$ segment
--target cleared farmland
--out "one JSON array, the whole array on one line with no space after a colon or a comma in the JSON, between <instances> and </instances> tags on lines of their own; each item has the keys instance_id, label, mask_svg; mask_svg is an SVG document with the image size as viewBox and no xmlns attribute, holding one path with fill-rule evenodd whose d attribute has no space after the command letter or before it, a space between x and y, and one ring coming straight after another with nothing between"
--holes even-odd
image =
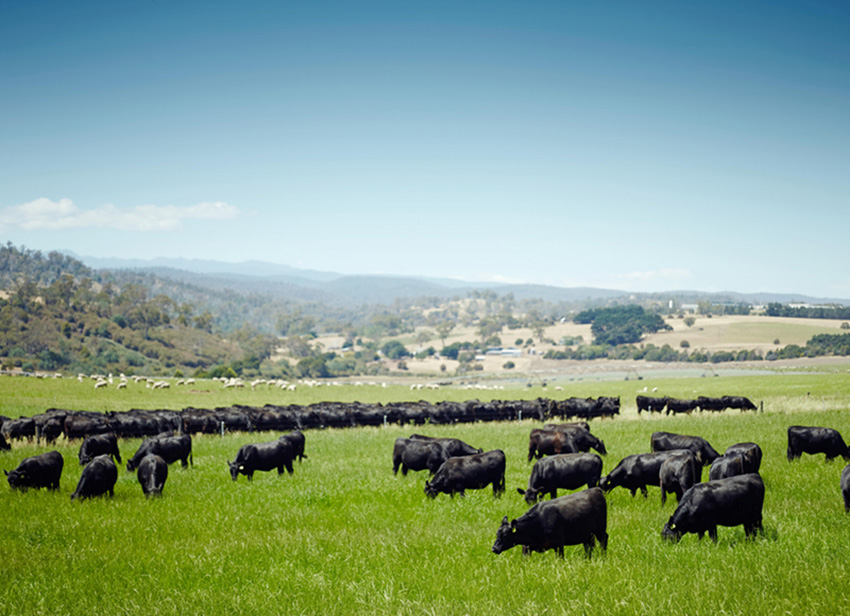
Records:
<instances>
[{"instance_id":1,"label":"cleared farmland","mask_svg":"<svg viewBox=\"0 0 850 616\"><path fill-rule=\"evenodd\" d=\"M657 429L704 436L720 451L734 443L753 440L765 450L762 474L766 482L765 537L745 542L742 528L720 529L718 545L688 535L677 546L660 540L660 529L676 506L674 498L662 509L657 487L646 501L619 488L608 494L610 543L606 555L585 560L581 547L568 548L563 561L550 552L523 558L518 548L497 556L490 551L501 516L518 517L527 507L514 488L526 486L530 466L525 460L528 432L537 422L417 427L416 431L461 438L484 449L503 448L508 458L507 493L497 501L490 490L469 493L466 498L424 497L424 473L393 477L390 455L394 439L415 431L411 426L307 431L307 458L292 476L258 472L253 482L231 482L226 465L241 444L274 439L274 433L195 437L194 466L184 471L173 465L162 499L145 501L134 475L121 469L115 497L70 504L69 497L81 472L75 458L80 443L57 442L66 462L61 492L31 491L23 495L0 487L0 509L3 513L0 607L1 614L246 613L400 614L683 613L819 614L847 612L849 516L845 516L837 484L843 463L824 464L822 456L785 461L785 431L790 424L831 426L850 436L850 374L815 374L655 381L648 384L674 396L740 394L765 403L765 413L698 414L684 417L638 417L634 409L635 382L575 384L557 395L622 395L624 415L612 421L595 421L591 428L607 445L606 473L625 455L648 450L650 434ZM94 391L71 380L0 379L3 415L33 414L49 407L106 410L275 403L279 392L225 392L199 384L197 392ZM411 392L405 387L351 387L299 390L289 401L305 404L326 398L371 401L410 399L466 399L471 392L451 389ZM15 443L13 451L0 454L0 465L9 469L24 457L50 449L42 445ZM523 398L554 393L524 388L511 391L475 392L479 398ZM140 441L121 441L122 455L132 455Z\"/></svg>"}]
</instances>

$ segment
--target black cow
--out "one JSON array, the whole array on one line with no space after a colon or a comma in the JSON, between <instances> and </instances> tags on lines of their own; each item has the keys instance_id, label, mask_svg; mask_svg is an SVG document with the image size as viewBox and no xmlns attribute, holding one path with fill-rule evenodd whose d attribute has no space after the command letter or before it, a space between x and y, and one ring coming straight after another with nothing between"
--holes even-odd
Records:
<instances>
[{"instance_id":1,"label":"black cow","mask_svg":"<svg viewBox=\"0 0 850 616\"><path fill-rule=\"evenodd\" d=\"M831 428L819 427L791 426L788 429L788 438L787 457L789 461L798 458L804 453L815 454L826 453L825 461L831 461L840 455L846 460L850 460L850 452L839 432Z\"/></svg>"},{"instance_id":2,"label":"black cow","mask_svg":"<svg viewBox=\"0 0 850 616\"><path fill-rule=\"evenodd\" d=\"M674 493L678 502L681 501L683 494L701 480L701 468L698 464L695 454L690 451L683 451L669 456L661 465L659 469L659 486L661 490L661 504L665 505L667 493Z\"/></svg>"},{"instance_id":3,"label":"black cow","mask_svg":"<svg viewBox=\"0 0 850 616\"><path fill-rule=\"evenodd\" d=\"M742 396L723 396L723 402L727 408L743 410L756 410L757 408L755 404L746 397Z\"/></svg>"},{"instance_id":4,"label":"black cow","mask_svg":"<svg viewBox=\"0 0 850 616\"><path fill-rule=\"evenodd\" d=\"M28 440L32 440L36 432L36 425L34 420L30 417L21 417L17 419L6 419L0 426L0 433L3 433L9 440L26 438Z\"/></svg>"},{"instance_id":5,"label":"black cow","mask_svg":"<svg viewBox=\"0 0 850 616\"><path fill-rule=\"evenodd\" d=\"M535 551L541 552L553 548L563 558L564 546L583 544L587 558L591 556L595 541L598 541L603 552L607 547L607 506L605 497L599 488L592 488L583 491L536 504L520 517L509 522L507 515L503 519L492 550L496 555L517 545L523 545L523 555Z\"/></svg>"},{"instance_id":6,"label":"black cow","mask_svg":"<svg viewBox=\"0 0 850 616\"><path fill-rule=\"evenodd\" d=\"M850 513L850 465L848 465L842 470L840 481L840 485L846 513Z\"/></svg>"},{"instance_id":7,"label":"black cow","mask_svg":"<svg viewBox=\"0 0 850 616\"><path fill-rule=\"evenodd\" d=\"M25 491L29 488L40 488L45 487L52 490L58 490L60 486L60 480L64 464L64 459L58 451L52 451L26 458L12 471L4 471L11 488Z\"/></svg>"},{"instance_id":8,"label":"black cow","mask_svg":"<svg viewBox=\"0 0 850 616\"><path fill-rule=\"evenodd\" d=\"M679 449L687 449L693 452L696 456L698 461L702 466L706 466L710 464L720 455L704 438L697 436L692 436L656 431L651 436L651 450L655 452Z\"/></svg>"},{"instance_id":9,"label":"black cow","mask_svg":"<svg viewBox=\"0 0 850 616\"><path fill-rule=\"evenodd\" d=\"M441 438L433 437L417 434L412 434L409 440L417 440L435 442L441 443L449 453L450 457L472 455L478 453L483 453L483 449L473 447L460 439L454 438Z\"/></svg>"},{"instance_id":10,"label":"black cow","mask_svg":"<svg viewBox=\"0 0 850 616\"><path fill-rule=\"evenodd\" d=\"M638 395L636 398L636 402L638 413L639 415L642 411L662 413L668 401L667 397L657 397Z\"/></svg>"},{"instance_id":11,"label":"black cow","mask_svg":"<svg viewBox=\"0 0 850 616\"><path fill-rule=\"evenodd\" d=\"M505 490L505 480L506 458L503 450L494 450L486 452L467 456L449 458L439 469L431 481L426 481L425 494L434 499L441 492L450 494L452 498L456 492L465 497L465 489L483 489L488 485L492 484L494 497L499 497Z\"/></svg>"},{"instance_id":12,"label":"black cow","mask_svg":"<svg viewBox=\"0 0 850 616\"><path fill-rule=\"evenodd\" d=\"M239 474L246 475L248 481L252 480L255 471L270 471L276 468L279 475L283 474L284 468L292 475L294 471L292 463L294 459L292 445L287 441L278 439L277 441L244 445L240 448L234 461L227 461L233 481L237 480Z\"/></svg>"},{"instance_id":13,"label":"black cow","mask_svg":"<svg viewBox=\"0 0 850 616\"><path fill-rule=\"evenodd\" d=\"M144 456L151 453L161 456L169 464L181 459L183 468L188 467L190 459L193 465L191 436L185 434L178 436L157 436L143 441L133 457L127 462L127 470L132 471L137 468Z\"/></svg>"},{"instance_id":14,"label":"black cow","mask_svg":"<svg viewBox=\"0 0 850 616\"><path fill-rule=\"evenodd\" d=\"M146 497L161 495L168 475L168 465L161 456L154 454L147 454L142 459L138 466L137 475L138 480Z\"/></svg>"},{"instance_id":15,"label":"black cow","mask_svg":"<svg viewBox=\"0 0 850 616\"><path fill-rule=\"evenodd\" d=\"M583 429L563 430L550 430L532 429L529 438L528 459L529 463L533 458L540 458L545 455L552 455L564 453L575 453L588 452L592 447L604 455L607 451L602 441Z\"/></svg>"},{"instance_id":16,"label":"black cow","mask_svg":"<svg viewBox=\"0 0 850 616\"><path fill-rule=\"evenodd\" d=\"M545 493L549 493L551 499L557 498L557 489L575 490L585 485L589 488L598 487L603 465L602 459L598 455L590 453L577 453L575 454L562 454L551 456L538 460L533 467L526 490L517 487L518 492L523 495L527 503L531 505L538 501Z\"/></svg>"},{"instance_id":17,"label":"black cow","mask_svg":"<svg viewBox=\"0 0 850 616\"><path fill-rule=\"evenodd\" d=\"M397 438L394 445L392 457L393 461L393 474L396 475L400 466L405 477L408 471L416 471L427 470L433 475L445 461L452 457L443 443L437 441Z\"/></svg>"},{"instance_id":18,"label":"black cow","mask_svg":"<svg viewBox=\"0 0 850 616\"><path fill-rule=\"evenodd\" d=\"M743 456L737 454L726 454L714 460L711 465L709 473L709 480L718 480L746 474L744 468Z\"/></svg>"},{"instance_id":19,"label":"black cow","mask_svg":"<svg viewBox=\"0 0 850 616\"><path fill-rule=\"evenodd\" d=\"M97 455L105 454L112 455L118 465L122 462L118 446L117 438L114 433L93 435L86 438L81 445L78 456L79 462L81 466L86 464Z\"/></svg>"},{"instance_id":20,"label":"black cow","mask_svg":"<svg viewBox=\"0 0 850 616\"><path fill-rule=\"evenodd\" d=\"M737 455L741 456L744 470L744 474L749 473L755 473L759 472L763 454L759 445L751 442L745 442L729 446L724 453L724 456L733 456Z\"/></svg>"},{"instance_id":21,"label":"black cow","mask_svg":"<svg viewBox=\"0 0 850 616\"><path fill-rule=\"evenodd\" d=\"M726 403L723 397L712 397L698 396L697 401L697 406L700 411L709 411L720 412L724 411L727 407Z\"/></svg>"},{"instance_id":22,"label":"black cow","mask_svg":"<svg viewBox=\"0 0 850 616\"><path fill-rule=\"evenodd\" d=\"M639 489L646 499L648 495L647 485L660 486L660 467L669 456L688 450L674 450L651 453L635 454L624 457L610 473L601 479L600 486L603 491L607 492L618 486L628 489L633 497Z\"/></svg>"},{"instance_id":23,"label":"black cow","mask_svg":"<svg viewBox=\"0 0 850 616\"><path fill-rule=\"evenodd\" d=\"M668 398L666 406L666 415L672 413L676 414L685 413L690 413L697 408L697 401L695 400Z\"/></svg>"},{"instance_id":24,"label":"black cow","mask_svg":"<svg viewBox=\"0 0 850 616\"><path fill-rule=\"evenodd\" d=\"M696 485L685 493L679 505L662 530L662 538L677 541L686 533L698 533L700 540L706 531L713 541L717 543L717 526L734 526L743 525L747 537L751 537L757 532L763 532L762 521L762 512L765 490L764 484L759 474L748 474L734 477L712 481Z\"/></svg>"},{"instance_id":25,"label":"black cow","mask_svg":"<svg viewBox=\"0 0 850 616\"><path fill-rule=\"evenodd\" d=\"M289 442L292 448L292 453L293 459L298 458L300 464L304 458L308 457L305 452L305 446L306 440L304 434L299 430L295 430L281 436L278 440L284 440Z\"/></svg>"},{"instance_id":26,"label":"black cow","mask_svg":"<svg viewBox=\"0 0 850 616\"><path fill-rule=\"evenodd\" d=\"M102 454L91 460L84 468L75 491L71 496L71 500L88 498L108 494L114 497L114 487L117 481L118 472L115 464L110 455Z\"/></svg>"}]
</instances>

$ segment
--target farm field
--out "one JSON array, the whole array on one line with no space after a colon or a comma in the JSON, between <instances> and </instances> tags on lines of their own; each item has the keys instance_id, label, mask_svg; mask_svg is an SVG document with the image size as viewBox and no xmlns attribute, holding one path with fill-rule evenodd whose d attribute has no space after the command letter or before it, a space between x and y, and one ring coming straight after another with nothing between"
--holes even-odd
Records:
<instances>
[{"instance_id":1,"label":"farm field","mask_svg":"<svg viewBox=\"0 0 850 616\"><path fill-rule=\"evenodd\" d=\"M844 513L837 481L845 462L824 463L822 455L789 463L785 458L786 428L793 424L830 426L850 436L850 373L803 374L571 384L556 392L524 387L499 391L416 390L401 386L299 388L297 392L220 390L214 383L202 383L189 390L96 391L71 379L51 380L0 378L0 415L30 415L54 407L95 410L307 403L333 399L366 401L518 398L621 395L623 414L614 420L593 420L590 429L607 444L606 474L627 454L648 451L651 432L660 430L704 436L720 451L736 442L755 441L765 450L762 472L766 486L763 537L747 542L742 528L720 528L718 545L688 534L677 545L661 541L660 530L675 508L675 497L661 507L659 489L650 487L647 500L618 487L607 495L609 549L586 560L581 546L567 547L563 561L550 552L523 557L519 547L497 556L490 551L502 516L519 517L527 508L515 489L526 486L531 466L526 460L529 429L541 425L533 421L445 426L406 426L306 431L308 457L291 476L257 472L253 482L231 480L226 465L243 443L273 440L278 433L196 436L193 467L172 466L162 499L145 500L135 476L121 468L114 498L69 502L81 470L75 458L80 445L59 440L53 447L16 441L11 452L0 453L0 466L11 470L22 458L56 448L66 463L60 491L12 492L3 481L0 492L3 529L0 533L0 614L528 614L557 613L638 614L825 614L850 612L845 586L850 576L850 517ZM507 456L507 493L495 500L490 489L451 499L444 494L432 501L423 494L425 473L392 476L391 452L394 439L414 432L461 438L484 450L502 448ZM673 417L637 415L633 396L645 386L673 396L739 394L764 403L764 413L707 413ZM138 440L120 441L122 456L129 458L140 444Z\"/></svg>"}]
</instances>

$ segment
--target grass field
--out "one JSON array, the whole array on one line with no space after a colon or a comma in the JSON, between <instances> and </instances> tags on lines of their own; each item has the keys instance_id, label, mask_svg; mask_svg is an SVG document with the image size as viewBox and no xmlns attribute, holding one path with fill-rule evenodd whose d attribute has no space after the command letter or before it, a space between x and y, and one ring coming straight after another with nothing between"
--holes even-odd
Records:
<instances>
[{"instance_id":1,"label":"grass field","mask_svg":"<svg viewBox=\"0 0 850 616\"><path fill-rule=\"evenodd\" d=\"M746 542L742 528L720 528L718 545L689 535L678 544L663 543L659 531L676 506L673 498L662 508L657 487L646 501L618 487L608 495L609 551L586 561L581 546L567 548L563 561L550 552L522 557L519 547L497 556L490 552L501 517L520 515L527 507L515 489L526 485L531 465L525 462L528 432L537 422L419 427L416 431L461 438L484 449L501 448L508 454L507 494L496 500L489 489L458 498L424 496L424 474L391 475L392 441L415 430L409 426L306 432L308 457L291 476L259 472L252 483L230 480L226 464L242 444L277 438L272 433L195 437L193 468L172 466L162 499L146 501L134 475L121 469L114 499L69 502L81 470L75 459L79 444L59 441L55 446L66 458L61 491L16 493L0 485L0 580L0 614L538 614L552 613L635 614L837 614L850 612L846 586L850 576L850 517L844 514L837 481L844 463L824 464L822 455L788 463L785 454L787 425L829 425L850 436L850 375L837 373L654 381L660 392L678 396L740 394L764 403L765 413L706 414L681 417L638 417L634 408L635 382L575 384L558 395L622 395L624 415L612 421L594 421L591 429L607 443L606 473L625 455L649 450L649 434L659 429L704 436L719 450L740 441L758 441L765 453L762 471L766 486L765 537ZM53 381L0 378L1 415L34 414L51 406L90 410L279 403L277 391L223 391L200 384L196 391L95 391L68 379ZM412 392L406 387L300 389L287 400L304 404L320 400L468 399L471 392L451 389ZM0 468L13 468L23 458L49 448L17 442L12 451L0 454ZM480 398L523 398L544 395L537 387L475 394ZM130 457L140 441L121 441L122 456Z\"/></svg>"}]
</instances>

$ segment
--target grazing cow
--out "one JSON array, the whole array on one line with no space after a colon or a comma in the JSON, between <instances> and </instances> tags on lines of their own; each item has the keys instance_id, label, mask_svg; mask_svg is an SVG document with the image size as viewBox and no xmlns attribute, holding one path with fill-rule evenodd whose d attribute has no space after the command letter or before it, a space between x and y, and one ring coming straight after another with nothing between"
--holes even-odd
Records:
<instances>
[{"instance_id":1,"label":"grazing cow","mask_svg":"<svg viewBox=\"0 0 850 616\"><path fill-rule=\"evenodd\" d=\"M58 490L60 486L60 480L64 464L64 459L58 451L52 451L26 458L12 471L5 471L10 488L25 491L29 488L40 488L45 487L52 490Z\"/></svg>"},{"instance_id":2,"label":"grazing cow","mask_svg":"<svg viewBox=\"0 0 850 616\"><path fill-rule=\"evenodd\" d=\"M118 447L117 436L113 433L88 436L82 443L78 454L79 462L81 466L86 464L97 455L105 454L112 455L119 465L122 461Z\"/></svg>"},{"instance_id":3,"label":"grazing cow","mask_svg":"<svg viewBox=\"0 0 850 616\"><path fill-rule=\"evenodd\" d=\"M565 424L559 424L552 428L546 428L544 425L544 431L554 431L563 433L569 436L571 440L573 449L577 450L577 452L589 452L591 448L603 455L608 455L603 441L595 436L586 428L577 425Z\"/></svg>"},{"instance_id":4,"label":"grazing cow","mask_svg":"<svg viewBox=\"0 0 850 616\"><path fill-rule=\"evenodd\" d=\"M563 557L564 546L583 544L587 558L591 556L595 541L598 541L603 552L607 547L607 506L605 497L599 488L591 488L583 491L536 504L520 517L509 522L507 515L503 519L492 550L496 555L517 545L522 545L524 556L533 551L541 552L551 549L555 549L559 557Z\"/></svg>"},{"instance_id":5,"label":"grazing cow","mask_svg":"<svg viewBox=\"0 0 850 616\"><path fill-rule=\"evenodd\" d=\"M757 408L755 404L746 397L742 396L723 396L722 400L726 407L729 408L743 410L756 410Z\"/></svg>"},{"instance_id":6,"label":"grazing cow","mask_svg":"<svg viewBox=\"0 0 850 616\"><path fill-rule=\"evenodd\" d=\"M449 453L450 457L472 455L478 453L483 453L483 449L479 448L475 448L460 439L452 438L443 438L431 437L418 434L414 434L409 437L412 440L417 440L441 443Z\"/></svg>"},{"instance_id":7,"label":"grazing cow","mask_svg":"<svg viewBox=\"0 0 850 616\"><path fill-rule=\"evenodd\" d=\"M304 434L299 430L295 430L281 436L278 440L284 440L289 442L292 448L292 453L293 459L298 458L300 464L304 458L308 457L305 453L305 444L306 440Z\"/></svg>"},{"instance_id":8,"label":"grazing cow","mask_svg":"<svg viewBox=\"0 0 850 616\"><path fill-rule=\"evenodd\" d=\"M788 438L787 457L789 461L798 458L804 453L814 454L825 453L827 463L840 455L846 460L850 460L850 452L839 432L831 428L819 427L791 426L788 429Z\"/></svg>"},{"instance_id":9,"label":"grazing cow","mask_svg":"<svg viewBox=\"0 0 850 616\"><path fill-rule=\"evenodd\" d=\"M701 479L701 468L698 464L696 457L691 451L683 451L669 456L661 465L659 471L659 484L661 491L661 504L665 505L667 493L674 493L678 502L681 501L683 494Z\"/></svg>"},{"instance_id":10,"label":"grazing cow","mask_svg":"<svg viewBox=\"0 0 850 616\"><path fill-rule=\"evenodd\" d=\"M743 464L744 474L751 473L755 473L759 472L762 458L762 450L758 444L750 442L745 442L729 446L724 453L724 456L741 456Z\"/></svg>"},{"instance_id":11,"label":"grazing cow","mask_svg":"<svg viewBox=\"0 0 850 616\"><path fill-rule=\"evenodd\" d=\"M505 478L506 458L504 452L499 449L467 456L449 458L439 469L431 481L426 481L425 494L434 499L441 492L450 494L452 498L456 492L465 497L465 489L482 489L491 484L493 489L494 497L499 497L505 490Z\"/></svg>"},{"instance_id":12,"label":"grazing cow","mask_svg":"<svg viewBox=\"0 0 850 616\"><path fill-rule=\"evenodd\" d=\"M545 455L552 455L564 453L576 453L587 452L592 448L605 455L607 451L602 441L585 430L576 428L571 430L550 430L532 429L529 437L528 462L535 458L540 458Z\"/></svg>"},{"instance_id":13,"label":"grazing cow","mask_svg":"<svg viewBox=\"0 0 850 616\"><path fill-rule=\"evenodd\" d=\"M292 475L294 471L292 463L294 459L292 445L287 441L278 439L277 441L244 445L240 448L234 461L227 461L233 481L237 480L239 474L244 474L250 482L255 471L270 471L277 468L278 475L283 474L284 468Z\"/></svg>"},{"instance_id":14,"label":"grazing cow","mask_svg":"<svg viewBox=\"0 0 850 616\"><path fill-rule=\"evenodd\" d=\"M598 487L603 465L602 459L598 455L590 453L579 453L575 454L560 454L540 459L535 464L530 476L527 489L516 488L518 492L523 495L529 505L536 503L544 494L549 493L551 499L557 498L557 489L575 490L585 485L589 488Z\"/></svg>"},{"instance_id":15,"label":"grazing cow","mask_svg":"<svg viewBox=\"0 0 850 616\"><path fill-rule=\"evenodd\" d=\"M392 457L393 461L393 474L396 475L400 466L404 476L410 471L428 470L433 475L445 461L452 457L443 443L437 441L397 438L394 444Z\"/></svg>"},{"instance_id":16,"label":"grazing cow","mask_svg":"<svg viewBox=\"0 0 850 616\"><path fill-rule=\"evenodd\" d=\"M667 398L666 411L666 415L672 413L676 414L685 413L689 414L696 409L698 404L696 400L689 400L683 399Z\"/></svg>"},{"instance_id":17,"label":"grazing cow","mask_svg":"<svg viewBox=\"0 0 850 616\"><path fill-rule=\"evenodd\" d=\"M764 484L759 474L748 474L734 477L712 481L696 485L685 493L679 505L662 530L662 537L678 542L684 533L698 533L700 540L706 531L713 541L717 543L717 526L734 526L743 525L747 537L751 537L757 532L763 532L762 521L762 512L765 490Z\"/></svg>"},{"instance_id":18,"label":"grazing cow","mask_svg":"<svg viewBox=\"0 0 850 616\"><path fill-rule=\"evenodd\" d=\"M71 496L71 500L100 496L107 493L114 497L114 487L118 476L117 468L110 455L102 454L91 460L84 468L75 491Z\"/></svg>"},{"instance_id":19,"label":"grazing cow","mask_svg":"<svg viewBox=\"0 0 850 616\"><path fill-rule=\"evenodd\" d=\"M138 466L137 475L138 480L146 497L155 496L161 496L162 491L168 475L168 465L163 458L155 454L147 454L142 459Z\"/></svg>"},{"instance_id":20,"label":"grazing cow","mask_svg":"<svg viewBox=\"0 0 850 616\"><path fill-rule=\"evenodd\" d=\"M636 398L637 409L639 415L642 411L662 413L668 401L667 397L657 397L638 395Z\"/></svg>"},{"instance_id":21,"label":"grazing cow","mask_svg":"<svg viewBox=\"0 0 850 616\"><path fill-rule=\"evenodd\" d=\"M711 397L699 396L697 399L697 406L700 411L711 411L720 412L724 411L727 407L726 403L723 397L718 398L716 397Z\"/></svg>"},{"instance_id":22,"label":"grazing cow","mask_svg":"<svg viewBox=\"0 0 850 616\"><path fill-rule=\"evenodd\" d=\"M720 455L703 437L683 435L659 431L655 432L651 435L651 451L655 452L679 449L687 449L693 452L696 456L699 463L704 467L710 464Z\"/></svg>"},{"instance_id":23,"label":"grazing cow","mask_svg":"<svg viewBox=\"0 0 850 616\"><path fill-rule=\"evenodd\" d=\"M846 513L850 513L850 465L848 465L842 470L840 481L840 485Z\"/></svg>"},{"instance_id":24,"label":"grazing cow","mask_svg":"<svg viewBox=\"0 0 850 616\"><path fill-rule=\"evenodd\" d=\"M151 453L161 456L168 464L181 460L183 468L187 468L190 460L193 466L192 445L192 440L190 435L172 436L167 435L150 438L142 442L139 448L127 464L127 470L132 471L136 469L144 456Z\"/></svg>"},{"instance_id":25,"label":"grazing cow","mask_svg":"<svg viewBox=\"0 0 850 616\"><path fill-rule=\"evenodd\" d=\"M603 491L607 492L618 486L628 489L633 497L639 489L644 497L648 497L647 485L660 486L660 467L669 456L688 450L674 450L651 453L635 454L624 457L610 473L601 479L600 486Z\"/></svg>"},{"instance_id":26,"label":"grazing cow","mask_svg":"<svg viewBox=\"0 0 850 616\"><path fill-rule=\"evenodd\" d=\"M737 454L725 455L714 460L711 465L709 473L709 480L717 480L747 474L744 469L743 457Z\"/></svg>"}]
</instances>

